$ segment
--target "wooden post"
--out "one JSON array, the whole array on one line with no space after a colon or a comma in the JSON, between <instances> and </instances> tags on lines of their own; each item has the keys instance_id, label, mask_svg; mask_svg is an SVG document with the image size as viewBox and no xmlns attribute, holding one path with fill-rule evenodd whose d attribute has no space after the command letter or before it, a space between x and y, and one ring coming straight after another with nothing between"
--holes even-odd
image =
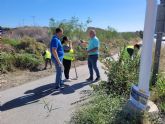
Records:
<instances>
[{"instance_id":1,"label":"wooden post","mask_svg":"<svg viewBox=\"0 0 165 124\"><path fill-rule=\"evenodd\" d=\"M158 6L157 17L156 31L157 35L156 42L155 53L153 67L152 79L151 81L152 85L155 85L157 81L157 77L159 72L159 62L160 60L161 46L163 33L165 32L165 0L160 0L160 5Z\"/></svg>"},{"instance_id":2,"label":"wooden post","mask_svg":"<svg viewBox=\"0 0 165 124\"><path fill-rule=\"evenodd\" d=\"M155 85L157 81L157 77L159 72L159 68L160 58L161 49L162 37L163 33L157 33L156 47L155 50L154 62L153 69L152 81L152 85Z\"/></svg>"}]
</instances>

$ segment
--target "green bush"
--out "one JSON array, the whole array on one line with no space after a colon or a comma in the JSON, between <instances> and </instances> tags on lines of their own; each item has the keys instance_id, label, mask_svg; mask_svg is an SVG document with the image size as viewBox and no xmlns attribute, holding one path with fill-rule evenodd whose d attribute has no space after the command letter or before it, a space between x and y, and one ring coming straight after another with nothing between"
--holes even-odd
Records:
<instances>
[{"instance_id":1,"label":"green bush","mask_svg":"<svg viewBox=\"0 0 165 124\"><path fill-rule=\"evenodd\" d=\"M79 46L78 46L74 48L75 50L76 60L78 60L83 61L87 59L87 55L86 48Z\"/></svg>"},{"instance_id":2,"label":"green bush","mask_svg":"<svg viewBox=\"0 0 165 124\"><path fill-rule=\"evenodd\" d=\"M134 58L133 59L129 58L125 58L124 55L124 49L120 52L120 56L118 60L116 61L111 58L112 59L103 59L102 61L104 65L104 69L106 70L106 74L108 78L108 81L104 83L103 82L104 87L108 93L114 93L120 95L124 95L128 96L130 93L130 89L132 85L138 82L139 65L140 57L138 55L134 56Z\"/></svg>"},{"instance_id":3,"label":"green bush","mask_svg":"<svg viewBox=\"0 0 165 124\"><path fill-rule=\"evenodd\" d=\"M14 55L10 54L11 53L1 52L0 55L0 72L3 73L7 71L11 71L13 69Z\"/></svg>"},{"instance_id":4,"label":"green bush","mask_svg":"<svg viewBox=\"0 0 165 124\"><path fill-rule=\"evenodd\" d=\"M152 98L157 104L160 110L163 114L165 117L165 77L163 75L159 75L158 78L158 80L156 84L156 87L153 87L152 90ZM154 97L156 98L153 98Z\"/></svg>"},{"instance_id":5,"label":"green bush","mask_svg":"<svg viewBox=\"0 0 165 124\"><path fill-rule=\"evenodd\" d=\"M20 50L24 50L25 52L26 53L35 54L39 56L41 55L41 51L42 52L46 49L46 45L42 44L43 43L38 42L33 38L27 37L23 37L25 38L22 38L19 45L17 45L17 48L20 52Z\"/></svg>"},{"instance_id":6,"label":"green bush","mask_svg":"<svg viewBox=\"0 0 165 124\"><path fill-rule=\"evenodd\" d=\"M70 123L73 124L143 124L143 113L139 114L140 113L133 113L132 111L131 116L127 109L127 99L124 97L116 95L110 94L112 95L107 95L106 93L102 92L97 92L91 99L91 101L80 109L80 110L75 113L71 119Z\"/></svg>"},{"instance_id":7,"label":"green bush","mask_svg":"<svg viewBox=\"0 0 165 124\"><path fill-rule=\"evenodd\" d=\"M10 71L15 67L19 68L24 69L36 70L40 64L43 64L43 59L41 55L42 52L46 49L46 45L43 44L38 42L34 39L29 37L25 37L20 40L11 39L7 38L3 38L1 42L2 46L3 46L0 55L0 72L3 73L9 71Z\"/></svg>"},{"instance_id":8,"label":"green bush","mask_svg":"<svg viewBox=\"0 0 165 124\"><path fill-rule=\"evenodd\" d=\"M43 59L42 58L38 58L37 56L33 54L23 53L22 54L16 53L13 54L9 53L3 52L1 53L0 54L0 72L2 73L6 73L8 71L12 71L14 67L16 67L22 69L28 69L34 71L32 70L37 70L38 66L42 64L43 63Z\"/></svg>"},{"instance_id":9,"label":"green bush","mask_svg":"<svg viewBox=\"0 0 165 124\"><path fill-rule=\"evenodd\" d=\"M20 41L15 39L3 38L2 39L2 43L4 44L8 44L14 47L18 46L20 43Z\"/></svg>"},{"instance_id":10,"label":"green bush","mask_svg":"<svg viewBox=\"0 0 165 124\"><path fill-rule=\"evenodd\" d=\"M33 70L37 69L37 68L42 62L43 61L35 56L37 55L25 53L23 54L16 54L15 57L15 64L14 62L15 67L18 67L24 69L28 69Z\"/></svg>"},{"instance_id":11,"label":"green bush","mask_svg":"<svg viewBox=\"0 0 165 124\"><path fill-rule=\"evenodd\" d=\"M119 111L121 111L122 107L125 103L125 101L122 97L110 95L106 95L105 93L100 93L102 94L95 94L90 102L89 102L87 106L83 108L74 115L71 120L71 124L110 124L116 120L115 116L116 116Z\"/></svg>"},{"instance_id":12,"label":"green bush","mask_svg":"<svg viewBox=\"0 0 165 124\"><path fill-rule=\"evenodd\" d=\"M158 80L156 84L156 88L157 86L158 93L160 97L165 97L165 77L164 76L160 76L159 75Z\"/></svg>"},{"instance_id":13,"label":"green bush","mask_svg":"<svg viewBox=\"0 0 165 124\"><path fill-rule=\"evenodd\" d=\"M116 61L112 59L114 58L106 58L108 59L102 58L101 61L103 62L105 71L108 78L108 81L102 81L97 85L91 85L94 90L94 96L90 99L93 99L88 103L86 107L84 107L76 113L75 114L71 120L71 124L142 124L142 115L141 117L138 113L132 114L128 113L127 108L126 110L126 105L132 84L136 83L138 80L139 62L140 60L138 55L136 53L133 59L129 58L124 58L124 48L120 53L120 58Z\"/></svg>"}]
</instances>

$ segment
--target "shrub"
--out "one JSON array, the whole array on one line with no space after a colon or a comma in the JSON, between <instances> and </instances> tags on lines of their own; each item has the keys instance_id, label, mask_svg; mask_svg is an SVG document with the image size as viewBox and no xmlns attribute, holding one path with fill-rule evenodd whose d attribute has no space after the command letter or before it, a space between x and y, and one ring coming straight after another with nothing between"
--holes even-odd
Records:
<instances>
[{"instance_id":1,"label":"shrub","mask_svg":"<svg viewBox=\"0 0 165 124\"><path fill-rule=\"evenodd\" d=\"M7 72L8 71L12 71L14 67L16 67L22 69L28 69L32 70L32 71L37 69L39 65L41 65L43 63L43 59L38 58L36 55L32 54L25 53L21 54L14 54L3 52L1 53L0 54L0 72L3 73Z\"/></svg>"},{"instance_id":2,"label":"shrub","mask_svg":"<svg viewBox=\"0 0 165 124\"><path fill-rule=\"evenodd\" d=\"M3 73L7 71L11 71L13 69L13 65L14 57L12 54L4 52L1 52L0 55L0 72Z\"/></svg>"},{"instance_id":3,"label":"shrub","mask_svg":"<svg viewBox=\"0 0 165 124\"><path fill-rule=\"evenodd\" d=\"M2 42L0 43L1 47L0 54L0 63L1 61L0 67L0 71L1 73L5 72L10 71L14 68L12 67L17 67L23 69L28 69L33 70L37 69L39 65L43 63L43 57L41 56L42 52L46 49L46 46L43 44L38 42L34 39L29 37L25 37L20 40L16 40L12 39L3 38Z\"/></svg>"},{"instance_id":4,"label":"shrub","mask_svg":"<svg viewBox=\"0 0 165 124\"><path fill-rule=\"evenodd\" d=\"M130 89L133 83L135 83L134 84L138 82L138 78L139 66L140 57L137 55L134 56L134 59L129 58L125 58L124 55L124 49L120 52L119 59L117 61L112 59L103 59L104 69L106 70L106 74L108 78L108 81L104 83L103 82L104 87L107 91L109 93L115 93L119 95L124 95L128 96L130 92Z\"/></svg>"},{"instance_id":5,"label":"shrub","mask_svg":"<svg viewBox=\"0 0 165 124\"><path fill-rule=\"evenodd\" d=\"M2 38L2 43L4 44L8 44L14 47L15 47L20 44L20 41L18 40L6 38Z\"/></svg>"},{"instance_id":6,"label":"shrub","mask_svg":"<svg viewBox=\"0 0 165 124\"><path fill-rule=\"evenodd\" d=\"M42 52L46 49L46 45L45 45L42 43L37 42L34 38L27 37L23 37L25 38L22 38L20 43L17 47L17 49L22 50L23 50L27 53L35 54L39 56L41 55L41 51Z\"/></svg>"},{"instance_id":7,"label":"shrub","mask_svg":"<svg viewBox=\"0 0 165 124\"><path fill-rule=\"evenodd\" d=\"M14 53L15 51L14 47L8 44L1 44L0 42L0 52Z\"/></svg>"},{"instance_id":8,"label":"shrub","mask_svg":"<svg viewBox=\"0 0 165 124\"><path fill-rule=\"evenodd\" d=\"M152 91L154 95L151 97L155 96L154 100L157 104L160 110L163 114L165 117L165 77L163 75L159 75L157 83L156 82L156 87L154 87L153 86Z\"/></svg>"},{"instance_id":9,"label":"shrub","mask_svg":"<svg viewBox=\"0 0 165 124\"><path fill-rule=\"evenodd\" d=\"M14 65L17 67L21 68L22 69L26 69L24 68L32 70L38 69L37 68L42 62L42 60L37 58L36 55L32 54L25 53L23 54L16 54L15 57L15 61Z\"/></svg>"},{"instance_id":10,"label":"shrub","mask_svg":"<svg viewBox=\"0 0 165 124\"><path fill-rule=\"evenodd\" d=\"M125 97L116 95L116 94L107 95L106 93L102 92L97 92L91 99L91 101L84 106L78 111L75 113L71 119L70 123L73 124L145 124L143 123L145 119L145 118L149 118L148 117L145 113L139 113L131 112L133 113L128 112L127 100ZM147 117L145 117L146 115Z\"/></svg>"},{"instance_id":11,"label":"shrub","mask_svg":"<svg viewBox=\"0 0 165 124\"><path fill-rule=\"evenodd\" d=\"M70 123L73 124L109 124L113 123L116 119L115 117L120 110L121 112L122 107L125 103L125 101L122 97L110 95L106 95L105 93L100 93L102 94L95 94L92 99L88 104L86 107L84 107L73 116Z\"/></svg>"},{"instance_id":12,"label":"shrub","mask_svg":"<svg viewBox=\"0 0 165 124\"><path fill-rule=\"evenodd\" d=\"M82 46L81 46L78 44L75 43L73 44L74 48L76 57L76 61L77 60L83 61L87 59L87 55L86 48Z\"/></svg>"}]
</instances>

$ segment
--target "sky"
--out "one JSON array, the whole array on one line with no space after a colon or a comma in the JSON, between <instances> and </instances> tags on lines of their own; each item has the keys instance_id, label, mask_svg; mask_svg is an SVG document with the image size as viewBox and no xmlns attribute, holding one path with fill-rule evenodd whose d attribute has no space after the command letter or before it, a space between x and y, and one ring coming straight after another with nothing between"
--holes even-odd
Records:
<instances>
[{"instance_id":1,"label":"sky","mask_svg":"<svg viewBox=\"0 0 165 124\"><path fill-rule=\"evenodd\" d=\"M118 31L132 31L143 30L144 24L146 5L146 0L0 0L0 10L1 8L0 17L0 26L11 27L16 27L20 26L29 25L29 26L33 25L33 19L37 25L42 26L48 26L49 24L49 19L53 17L56 21L57 20L69 19L74 16L78 17L81 21L85 21L89 17L92 19L92 23L88 26L92 26L106 29L109 26L114 28Z\"/></svg>"}]
</instances>

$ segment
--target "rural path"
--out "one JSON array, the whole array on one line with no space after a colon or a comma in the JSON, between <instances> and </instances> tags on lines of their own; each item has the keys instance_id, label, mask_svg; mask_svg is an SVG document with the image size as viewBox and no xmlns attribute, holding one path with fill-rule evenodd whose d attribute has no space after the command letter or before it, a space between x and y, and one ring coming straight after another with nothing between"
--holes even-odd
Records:
<instances>
[{"instance_id":1,"label":"rural path","mask_svg":"<svg viewBox=\"0 0 165 124\"><path fill-rule=\"evenodd\" d=\"M88 78L88 70L87 65L84 65L77 68L78 73L79 77L78 80L68 83L70 86L62 90L56 91L53 89L55 76L54 75L37 80L23 85L0 92L0 102L1 100L0 107L1 111L0 116L0 124L64 124L68 122L75 111L82 103L78 103L87 97L86 93L92 90L89 85L91 84L84 81L86 80L84 79ZM99 66L101 73L102 80L106 80L107 79L104 73L104 71L101 67L101 65L99 62ZM75 74L74 69L71 69L71 77L75 77Z\"/></svg>"}]
</instances>

